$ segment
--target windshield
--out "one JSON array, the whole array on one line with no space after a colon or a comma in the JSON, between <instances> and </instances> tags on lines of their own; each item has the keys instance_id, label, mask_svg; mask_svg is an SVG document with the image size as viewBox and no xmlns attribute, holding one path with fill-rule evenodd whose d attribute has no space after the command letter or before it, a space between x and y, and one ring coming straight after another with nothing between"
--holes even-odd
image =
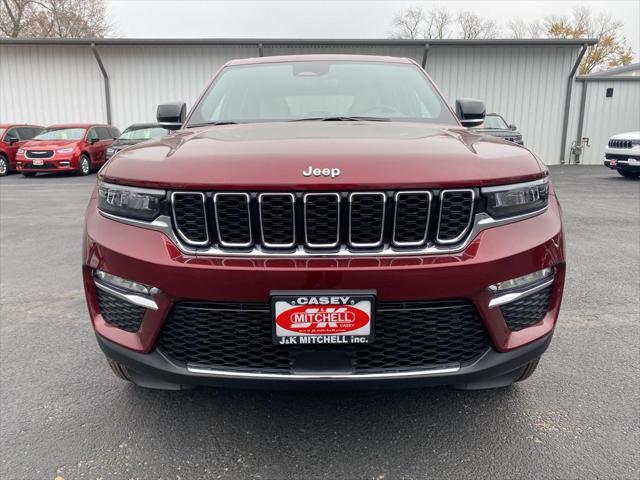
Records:
<instances>
[{"instance_id":1,"label":"windshield","mask_svg":"<svg viewBox=\"0 0 640 480\"><path fill-rule=\"evenodd\" d=\"M245 65L228 67L223 70L196 107L187 126L215 122L250 122L285 121L334 117L368 117L450 124L457 125L456 120L432 85L416 65L408 64L371 62L315 61Z\"/></svg>"},{"instance_id":2,"label":"windshield","mask_svg":"<svg viewBox=\"0 0 640 480\"><path fill-rule=\"evenodd\" d=\"M483 128L492 129L507 129L508 126L501 116L497 115L487 115L485 117L484 124Z\"/></svg>"},{"instance_id":3,"label":"windshield","mask_svg":"<svg viewBox=\"0 0 640 480\"><path fill-rule=\"evenodd\" d=\"M86 130L83 128L48 128L35 137L34 136L34 140L81 140L84 136Z\"/></svg>"},{"instance_id":4,"label":"windshield","mask_svg":"<svg viewBox=\"0 0 640 480\"><path fill-rule=\"evenodd\" d=\"M128 127L122 134L119 138L121 140L145 140L159 138L167 135L168 131L163 128L159 127L133 127L135 128Z\"/></svg>"}]
</instances>

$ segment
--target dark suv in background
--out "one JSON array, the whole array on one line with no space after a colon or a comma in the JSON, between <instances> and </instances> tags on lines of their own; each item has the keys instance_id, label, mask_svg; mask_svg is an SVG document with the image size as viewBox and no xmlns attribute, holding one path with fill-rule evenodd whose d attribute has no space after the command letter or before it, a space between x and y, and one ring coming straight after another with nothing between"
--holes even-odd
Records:
<instances>
[{"instance_id":1,"label":"dark suv in background","mask_svg":"<svg viewBox=\"0 0 640 480\"><path fill-rule=\"evenodd\" d=\"M107 159L111 158L114 155L125 148L145 141L157 139L167 135L171 132L156 123L141 123L139 124L133 124L126 128L122 134L107 148L106 153Z\"/></svg>"},{"instance_id":2,"label":"dark suv in background","mask_svg":"<svg viewBox=\"0 0 640 480\"><path fill-rule=\"evenodd\" d=\"M520 145L524 145L522 134L517 129L516 125L512 124L508 124L502 116L496 113L491 113L486 115L483 125L475 129L475 131L503 139Z\"/></svg>"},{"instance_id":3,"label":"dark suv in background","mask_svg":"<svg viewBox=\"0 0 640 480\"><path fill-rule=\"evenodd\" d=\"M41 132L45 128L41 126L24 124L0 124L0 176L4 176L16 170L16 153L23 145Z\"/></svg>"}]
</instances>

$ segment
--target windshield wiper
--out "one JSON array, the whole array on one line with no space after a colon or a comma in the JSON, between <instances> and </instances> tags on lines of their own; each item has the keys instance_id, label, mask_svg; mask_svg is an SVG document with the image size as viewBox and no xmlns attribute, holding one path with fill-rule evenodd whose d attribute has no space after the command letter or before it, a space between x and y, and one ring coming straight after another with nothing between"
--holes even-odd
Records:
<instances>
[{"instance_id":1,"label":"windshield wiper","mask_svg":"<svg viewBox=\"0 0 640 480\"><path fill-rule=\"evenodd\" d=\"M222 125L226 125L237 124L240 122L232 121L212 121L210 122L205 122L187 125L187 127L196 127L207 126L214 125L212 126Z\"/></svg>"},{"instance_id":2,"label":"windshield wiper","mask_svg":"<svg viewBox=\"0 0 640 480\"><path fill-rule=\"evenodd\" d=\"M316 117L302 118L291 120L291 122L310 121L377 121L388 122L393 121L389 118L381 117L354 116L353 116L328 116L324 117Z\"/></svg>"}]
</instances>

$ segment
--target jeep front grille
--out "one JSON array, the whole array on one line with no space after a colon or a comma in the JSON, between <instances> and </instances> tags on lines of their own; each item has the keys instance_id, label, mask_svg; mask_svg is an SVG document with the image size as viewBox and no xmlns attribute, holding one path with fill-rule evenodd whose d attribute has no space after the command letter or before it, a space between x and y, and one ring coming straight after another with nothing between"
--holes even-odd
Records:
<instances>
[{"instance_id":1,"label":"jeep front grille","mask_svg":"<svg viewBox=\"0 0 640 480\"><path fill-rule=\"evenodd\" d=\"M283 253L301 248L311 252L332 252L345 248L355 252L378 251L389 248L405 251L417 250L433 245L447 246L463 242L470 232L474 217L477 194L474 189L449 189L440 191L416 190L412 191L316 192L174 192L171 196L172 204L173 226L177 236L189 246L240 252L256 249Z\"/></svg>"},{"instance_id":2,"label":"jeep front grille","mask_svg":"<svg viewBox=\"0 0 640 480\"><path fill-rule=\"evenodd\" d=\"M609 140L608 145L611 148L625 149L629 148L629 149L633 147L633 141L631 140L617 139L616 139Z\"/></svg>"}]
</instances>

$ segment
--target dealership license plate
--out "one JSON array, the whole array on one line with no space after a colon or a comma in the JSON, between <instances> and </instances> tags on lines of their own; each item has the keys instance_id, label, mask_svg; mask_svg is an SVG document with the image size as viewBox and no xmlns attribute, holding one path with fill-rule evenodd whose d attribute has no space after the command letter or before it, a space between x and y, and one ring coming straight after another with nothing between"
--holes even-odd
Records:
<instances>
[{"instance_id":1,"label":"dealership license plate","mask_svg":"<svg viewBox=\"0 0 640 480\"><path fill-rule=\"evenodd\" d=\"M32 162L34 166L42 166L44 165L44 161L41 159L34 159Z\"/></svg>"},{"instance_id":2,"label":"dealership license plate","mask_svg":"<svg viewBox=\"0 0 640 480\"><path fill-rule=\"evenodd\" d=\"M274 292L271 298L273 321L273 340L275 344L284 345L355 344L364 344L371 343L373 339L373 326L375 307L375 294L371 292L361 293L328 292L324 293L298 293Z\"/></svg>"}]
</instances>

